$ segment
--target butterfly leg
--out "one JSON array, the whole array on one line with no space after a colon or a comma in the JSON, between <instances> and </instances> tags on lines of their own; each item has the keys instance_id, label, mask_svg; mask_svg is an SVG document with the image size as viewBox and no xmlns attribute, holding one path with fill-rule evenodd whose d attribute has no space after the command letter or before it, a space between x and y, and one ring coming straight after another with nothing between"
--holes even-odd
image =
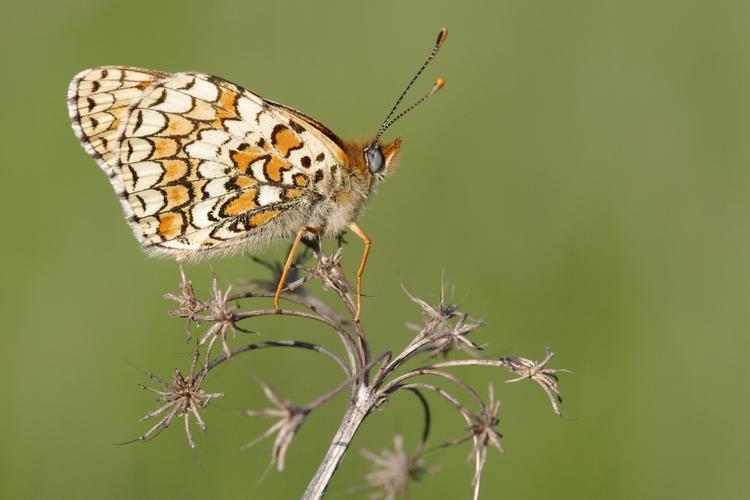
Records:
<instances>
[{"instance_id":1,"label":"butterfly leg","mask_svg":"<svg viewBox=\"0 0 750 500\"><path fill-rule=\"evenodd\" d=\"M308 226L302 226L298 231L284 265L281 276L279 280L274 298L274 304L275 312L278 313L281 311L280 304L280 297L286 281L287 276L293 263L295 254L305 232L310 232L316 234L320 232L319 228Z\"/></svg>"},{"instance_id":2,"label":"butterfly leg","mask_svg":"<svg viewBox=\"0 0 750 500\"><path fill-rule=\"evenodd\" d=\"M360 317L361 309L362 278L372 242L369 238L356 223L352 223L349 227L351 231L359 237L364 242L364 248L357 274L356 305L356 311L354 321L358 322Z\"/></svg>"}]
</instances>

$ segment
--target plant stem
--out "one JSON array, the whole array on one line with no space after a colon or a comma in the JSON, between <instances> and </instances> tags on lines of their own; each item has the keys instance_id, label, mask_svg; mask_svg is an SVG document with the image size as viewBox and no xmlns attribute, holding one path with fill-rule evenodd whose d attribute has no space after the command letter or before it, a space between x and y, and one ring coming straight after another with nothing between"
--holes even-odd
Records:
<instances>
[{"instance_id":1,"label":"plant stem","mask_svg":"<svg viewBox=\"0 0 750 500\"><path fill-rule=\"evenodd\" d=\"M373 404L370 392L366 386L357 384L353 389L352 396L340 426L332 440L328 450L319 468L309 484L303 496L304 500L321 499L332 477L344 456L356 432L368 414Z\"/></svg>"}]
</instances>

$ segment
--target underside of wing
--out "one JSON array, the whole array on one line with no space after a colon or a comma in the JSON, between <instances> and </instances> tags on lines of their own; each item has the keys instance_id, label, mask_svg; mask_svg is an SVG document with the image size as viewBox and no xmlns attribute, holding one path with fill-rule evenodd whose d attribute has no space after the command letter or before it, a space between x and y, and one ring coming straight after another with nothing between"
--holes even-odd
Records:
<instances>
[{"instance_id":1,"label":"underside of wing","mask_svg":"<svg viewBox=\"0 0 750 500\"><path fill-rule=\"evenodd\" d=\"M305 215L320 196L315 184L330 179L331 166L338 163L334 153L305 128L276 111L261 98L233 84L212 76L190 73L178 73L161 78L133 103L127 112L112 167L115 177L112 182L121 198L129 221L137 237L148 250L191 258L227 251L248 245L259 245L278 237L290 237L305 221Z\"/></svg>"},{"instance_id":2,"label":"underside of wing","mask_svg":"<svg viewBox=\"0 0 750 500\"><path fill-rule=\"evenodd\" d=\"M111 178L113 153L118 150L119 139L122 134L122 125L129 108L146 93L151 86L160 78L168 74L136 68L120 66L105 66L82 71L73 78L68 89L68 110L73 129L85 149Z\"/></svg>"}]
</instances>

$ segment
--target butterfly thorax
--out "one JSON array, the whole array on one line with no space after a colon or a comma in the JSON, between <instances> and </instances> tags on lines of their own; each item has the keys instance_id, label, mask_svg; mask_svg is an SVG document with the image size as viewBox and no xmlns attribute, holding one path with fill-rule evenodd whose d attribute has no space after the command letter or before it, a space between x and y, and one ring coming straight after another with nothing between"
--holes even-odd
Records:
<instances>
[{"instance_id":1,"label":"butterfly thorax","mask_svg":"<svg viewBox=\"0 0 750 500\"><path fill-rule=\"evenodd\" d=\"M370 141L342 141L346 158L339 168L332 171L316 185L316 189L321 196L312 213L312 217L308 221L308 225L322 228L324 237L335 237L344 231L350 224L358 219L364 210L368 199L384 176L394 172L400 149L400 139L387 144L374 144ZM368 147L377 149L384 158L381 170L373 172L367 162L365 152Z\"/></svg>"}]
</instances>

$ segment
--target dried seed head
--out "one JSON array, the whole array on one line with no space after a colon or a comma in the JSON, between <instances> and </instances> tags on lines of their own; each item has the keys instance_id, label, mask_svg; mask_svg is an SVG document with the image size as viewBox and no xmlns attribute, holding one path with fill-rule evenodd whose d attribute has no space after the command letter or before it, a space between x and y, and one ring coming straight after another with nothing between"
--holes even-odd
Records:
<instances>
[{"instance_id":1,"label":"dried seed head","mask_svg":"<svg viewBox=\"0 0 750 500\"><path fill-rule=\"evenodd\" d=\"M453 350L459 350L475 357L484 348L468 338L469 334L485 324L481 320L472 318L469 314L460 311L455 304L447 303L445 299L445 286L441 284L440 302L436 305L432 305L410 293L406 288L402 286L407 295L422 311L423 321L422 325L407 324L407 328L419 332L418 337L429 337L432 341L421 350L429 350L432 358L440 354L446 355Z\"/></svg>"},{"instance_id":2,"label":"dried seed head","mask_svg":"<svg viewBox=\"0 0 750 500\"><path fill-rule=\"evenodd\" d=\"M502 436L496 429L499 424L499 414L501 406L501 402L495 400L493 384L488 384L488 401L479 413L473 415L471 419L475 422L468 428L472 436L477 438L475 446L468 458L468 460L475 458L481 448L486 448L491 445L496 448L499 452L504 453L500 440Z\"/></svg>"},{"instance_id":3,"label":"dried seed head","mask_svg":"<svg viewBox=\"0 0 750 500\"><path fill-rule=\"evenodd\" d=\"M426 325L433 323L439 323L444 322L460 314L456 305L445 302L445 286L441 283L441 289L440 302L434 306L419 298L410 293L402 284L402 288L409 298L420 307Z\"/></svg>"},{"instance_id":4,"label":"dried seed head","mask_svg":"<svg viewBox=\"0 0 750 500\"><path fill-rule=\"evenodd\" d=\"M318 264L313 274L316 278L320 279L324 289L333 288L343 292L350 290L350 285L343 275L341 266L342 258L342 248L339 248L335 253L329 256L321 253L318 257Z\"/></svg>"},{"instance_id":5,"label":"dried seed head","mask_svg":"<svg viewBox=\"0 0 750 500\"><path fill-rule=\"evenodd\" d=\"M243 447L243 449L250 448L271 435L276 434L272 450L271 465L276 465L278 471L283 471L285 462L285 456L292 441L304 422L305 418L310 410L306 408L294 406L287 401L280 398L273 388L260 381L263 391L268 399L272 402L275 407L262 410L246 410L245 415L255 417L276 418L280 419L270 427L260 436Z\"/></svg>"},{"instance_id":6,"label":"dried seed head","mask_svg":"<svg viewBox=\"0 0 750 500\"><path fill-rule=\"evenodd\" d=\"M143 434L131 442L147 440L169 426L175 417L183 417L185 430L190 447L195 450L196 446L189 425L189 419L191 415L195 418L197 424L203 432L207 429L205 422L201 416L199 410L205 407L215 398L223 397L223 393L208 393L200 388L207 370L203 369L196 373L197 362L199 357L199 353L196 349L189 375L185 378L179 370L175 370L172 381L168 382L149 372L145 372L148 377L159 385L162 389L141 385L142 389L150 391L157 395L157 401L164 403L160 407L144 416L141 420L149 420L157 417L161 417L159 421Z\"/></svg>"},{"instance_id":7,"label":"dried seed head","mask_svg":"<svg viewBox=\"0 0 750 500\"><path fill-rule=\"evenodd\" d=\"M395 435L394 440L394 451L382 449L379 455L367 450L360 450L361 455L372 462L373 470L366 475L364 487L378 489L370 498L378 498L393 499L400 494L407 495L410 482L419 479L426 474L434 471L425 467L423 458L419 453L411 455L404 450L402 435Z\"/></svg>"},{"instance_id":8,"label":"dried seed head","mask_svg":"<svg viewBox=\"0 0 750 500\"><path fill-rule=\"evenodd\" d=\"M540 362L520 357L512 357L500 358L500 362L510 371L520 376L507 382L512 383L527 379L530 379L537 383L545 392L552 406L554 413L559 416L561 415L559 404L563 401L561 394L558 387L558 378L557 373L570 371L565 369L553 369L545 367L555 354L547 348L545 358Z\"/></svg>"},{"instance_id":9,"label":"dried seed head","mask_svg":"<svg viewBox=\"0 0 750 500\"><path fill-rule=\"evenodd\" d=\"M505 453L500 440L502 436L496 429L499 423L500 402L495 400L494 389L491 382L488 387L489 395L487 403L482 405L479 412L468 415L472 423L467 427L468 433L462 437L445 443L439 446L444 447L458 445L473 439L474 445L466 460L468 461L476 460L475 474L472 479L472 486L477 490L486 461L489 445L495 448L501 453Z\"/></svg>"},{"instance_id":10,"label":"dried seed head","mask_svg":"<svg viewBox=\"0 0 750 500\"><path fill-rule=\"evenodd\" d=\"M181 264L180 269L181 280L179 285L180 291L179 295L168 293L164 295L164 298L178 303L178 308L170 312L171 317L177 317L186 318L186 336L189 342L191 338L190 325L198 313L202 312L208 308L206 304L195 297L192 282L187 279Z\"/></svg>"},{"instance_id":11,"label":"dried seed head","mask_svg":"<svg viewBox=\"0 0 750 500\"><path fill-rule=\"evenodd\" d=\"M472 318L467 314L461 313L460 317L453 322L446 325L444 323L438 324L429 336L433 341L429 346L431 349L430 357L434 357L440 354L446 355L453 350L459 350L474 357L478 356L478 351L483 350L483 346L477 344L468 338L467 335L485 324L480 320L476 320Z\"/></svg>"},{"instance_id":12,"label":"dried seed head","mask_svg":"<svg viewBox=\"0 0 750 500\"><path fill-rule=\"evenodd\" d=\"M231 331L235 337L238 331L245 333L253 333L252 331L241 328L236 324L237 318L227 302L231 289L230 285L223 294L219 288L216 276L213 276L211 282L212 297L206 303L206 307L211 313L205 317L206 321L213 322L213 324L203 335L198 342L198 347L208 344L206 351L206 364L208 364L214 344L217 340L221 340L223 353L227 358L232 356L227 340L227 332Z\"/></svg>"}]
</instances>

